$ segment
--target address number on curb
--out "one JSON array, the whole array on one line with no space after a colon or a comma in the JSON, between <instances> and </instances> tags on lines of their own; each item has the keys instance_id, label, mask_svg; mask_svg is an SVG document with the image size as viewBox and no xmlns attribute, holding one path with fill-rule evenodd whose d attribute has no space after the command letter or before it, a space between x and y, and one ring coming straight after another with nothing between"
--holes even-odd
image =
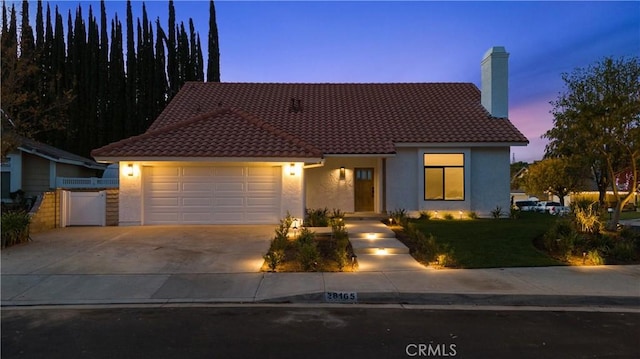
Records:
<instances>
[{"instance_id":1,"label":"address number on curb","mask_svg":"<svg viewBox=\"0 0 640 359\"><path fill-rule=\"evenodd\" d=\"M328 302L345 302L352 303L357 302L357 293L355 292L325 292L325 301Z\"/></svg>"}]
</instances>

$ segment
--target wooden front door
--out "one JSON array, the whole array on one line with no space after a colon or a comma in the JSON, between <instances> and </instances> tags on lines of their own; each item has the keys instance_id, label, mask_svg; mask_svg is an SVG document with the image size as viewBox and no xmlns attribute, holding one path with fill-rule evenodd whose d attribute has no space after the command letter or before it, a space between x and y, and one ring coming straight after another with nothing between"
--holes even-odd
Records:
<instances>
[{"instance_id":1,"label":"wooden front door","mask_svg":"<svg viewBox=\"0 0 640 359\"><path fill-rule=\"evenodd\" d=\"M355 182L354 187L355 204L354 208L356 212L374 212L374 168L356 168L354 171Z\"/></svg>"}]
</instances>

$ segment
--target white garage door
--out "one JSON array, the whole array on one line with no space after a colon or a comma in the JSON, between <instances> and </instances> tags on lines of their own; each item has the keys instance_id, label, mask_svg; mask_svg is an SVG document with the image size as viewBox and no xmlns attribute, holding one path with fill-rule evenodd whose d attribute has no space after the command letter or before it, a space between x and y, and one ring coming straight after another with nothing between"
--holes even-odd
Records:
<instances>
[{"instance_id":1,"label":"white garage door","mask_svg":"<svg viewBox=\"0 0 640 359\"><path fill-rule=\"evenodd\" d=\"M144 167L143 173L144 183L144 224L266 224L277 223L280 216L281 167L176 167Z\"/></svg>"}]
</instances>

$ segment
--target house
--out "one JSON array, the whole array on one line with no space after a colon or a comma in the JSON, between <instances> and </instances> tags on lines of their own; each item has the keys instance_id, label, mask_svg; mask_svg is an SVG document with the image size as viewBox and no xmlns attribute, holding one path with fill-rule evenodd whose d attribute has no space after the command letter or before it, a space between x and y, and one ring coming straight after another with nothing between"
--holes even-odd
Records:
<instances>
[{"instance_id":1,"label":"house","mask_svg":"<svg viewBox=\"0 0 640 359\"><path fill-rule=\"evenodd\" d=\"M335 208L347 212L381 213L401 208L411 212L428 211L476 212L479 216L488 216L498 205L507 211L510 203L510 146L525 146L529 141L508 119L508 54L503 47L492 47L481 62L482 92L473 83L381 83L377 84L299 83L186 83L175 97L144 134L107 145L91 152L98 162L120 163L120 225L238 223L275 223L288 212L297 217L303 216L305 208Z\"/></svg>"},{"instance_id":2,"label":"house","mask_svg":"<svg viewBox=\"0 0 640 359\"><path fill-rule=\"evenodd\" d=\"M2 201L10 201L10 193L20 190L24 191L26 197L32 198L57 187L57 177L88 177L97 176L107 167L95 161L28 138L18 137L18 147L3 159L1 168L2 196Z\"/></svg>"}]
</instances>

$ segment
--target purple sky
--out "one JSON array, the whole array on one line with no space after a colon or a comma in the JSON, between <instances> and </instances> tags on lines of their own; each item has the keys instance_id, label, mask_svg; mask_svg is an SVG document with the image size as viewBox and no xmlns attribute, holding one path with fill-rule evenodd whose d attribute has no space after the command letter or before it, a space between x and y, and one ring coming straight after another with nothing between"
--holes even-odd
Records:
<instances>
[{"instance_id":1,"label":"purple sky","mask_svg":"<svg viewBox=\"0 0 640 359\"><path fill-rule=\"evenodd\" d=\"M517 161L530 161L542 158L545 142L539 137L552 126L549 101L555 100L563 88L561 73L589 65L605 56L640 56L640 2L433 2L421 1L399 2L366 1L344 2L216 1L221 57L221 76L223 82L471 82L480 85L480 60L490 46L505 46L510 55L510 119L530 140L530 146L511 148ZM187 21L192 16L205 46L208 33L208 1L179 1L175 2L177 20ZM160 19L166 30L168 1L146 1L149 19ZM126 4L121 1L106 1L109 18L116 11L124 24ZM78 1L51 1L52 10L56 4L66 14L67 9L77 7ZM100 3L83 1L85 17L90 3L96 14ZM134 16L141 16L142 2L133 1ZM31 0L31 17L35 16L35 0Z\"/></svg>"}]
</instances>

